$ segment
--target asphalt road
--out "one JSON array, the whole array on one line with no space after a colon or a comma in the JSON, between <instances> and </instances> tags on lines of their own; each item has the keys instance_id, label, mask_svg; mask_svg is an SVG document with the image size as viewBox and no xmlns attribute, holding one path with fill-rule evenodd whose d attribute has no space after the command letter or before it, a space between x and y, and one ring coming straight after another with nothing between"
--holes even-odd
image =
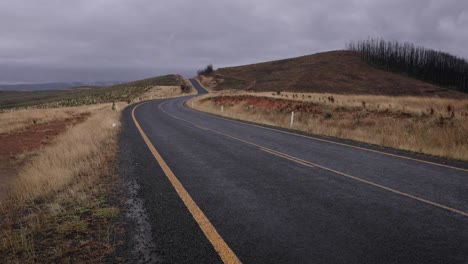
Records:
<instances>
[{"instance_id":1,"label":"asphalt road","mask_svg":"<svg viewBox=\"0 0 468 264\"><path fill-rule=\"evenodd\" d=\"M379 149L341 140L313 137L223 119L188 108L183 104L189 97L149 101L126 109L123 116L122 155L126 156L121 163L140 185L139 196L143 199L151 229L151 236L155 244L154 261L173 263L222 263L222 254L215 251L216 244L226 247L243 263L468 263L468 164L460 162L450 162L393 150ZM173 181L167 174L168 168L209 222L209 226L219 234L218 240L213 241L200 224L190 209L180 190L176 191ZM168 166L159 164L139 131L138 125ZM201 87L193 83L202 92Z\"/></svg>"}]
</instances>

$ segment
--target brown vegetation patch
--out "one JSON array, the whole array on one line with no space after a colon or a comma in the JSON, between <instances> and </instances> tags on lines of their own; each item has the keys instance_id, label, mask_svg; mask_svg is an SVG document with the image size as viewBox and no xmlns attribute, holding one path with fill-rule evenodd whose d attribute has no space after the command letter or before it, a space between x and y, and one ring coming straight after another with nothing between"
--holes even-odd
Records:
<instances>
[{"instance_id":1,"label":"brown vegetation patch","mask_svg":"<svg viewBox=\"0 0 468 264\"><path fill-rule=\"evenodd\" d=\"M309 113L316 114L322 114L331 111L343 118L351 117L355 118L359 116L371 119L388 117L387 118L407 119L416 117L419 118L429 117L426 115L417 115L398 111L394 112L386 110L369 110L357 107L335 107L331 105L322 105L317 103L296 101L283 99L275 99L264 97L245 95L230 96L224 95L223 96L219 96L202 99L201 102L212 101L219 106L230 107L242 105L248 108L253 109L253 108L266 111L273 111L277 113L290 113L292 112L305 114Z\"/></svg>"},{"instance_id":2,"label":"brown vegetation patch","mask_svg":"<svg viewBox=\"0 0 468 264\"><path fill-rule=\"evenodd\" d=\"M451 90L411 78L402 74L398 74L372 67L362 59L358 52L350 51L332 51L283 60L233 67L221 68L206 77L199 77L203 84L216 91L225 90L246 90L258 92L265 91L280 91L349 94L386 95L397 96L421 96L451 98L468 98L467 94Z\"/></svg>"},{"instance_id":3,"label":"brown vegetation patch","mask_svg":"<svg viewBox=\"0 0 468 264\"><path fill-rule=\"evenodd\" d=\"M0 155L16 155L26 151L30 151L36 149L50 141L50 139L64 132L68 126L83 122L91 113L81 113L81 114L72 116L71 118L67 118L63 120L52 120L47 123L34 125L25 128L14 132L0 134L0 144L2 147L0 150Z\"/></svg>"},{"instance_id":4,"label":"brown vegetation patch","mask_svg":"<svg viewBox=\"0 0 468 264\"><path fill-rule=\"evenodd\" d=\"M0 201L6 197L9 189L11 188L11 184L19 170L24 164L34 156L34 152L50 143L56 136L62 133L70 126L72 126L82 122L91 114L87 113L81 113L62 120L52 120L46 123L29 126L13 132L5 133L0 134L0 163Z\"/></svg>"}]
</instances>

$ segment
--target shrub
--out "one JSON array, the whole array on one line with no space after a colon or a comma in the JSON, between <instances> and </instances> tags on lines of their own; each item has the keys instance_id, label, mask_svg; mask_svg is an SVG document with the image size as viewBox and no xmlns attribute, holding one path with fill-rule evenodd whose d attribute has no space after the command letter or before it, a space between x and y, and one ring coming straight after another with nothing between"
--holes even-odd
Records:
<instances>
[{"instance_id":1,"label":"shrub","mask_svg":"<svg viewBox=\"0 0 468 264\"><path fill-rule=\"evenodd\" d=\"M208 75L213 72L213 68L212 64L207 65L204 69L202 69L197 71L197 75L204 75L204 76Z\"/></svg>"},{"instance_id":2,"label":"shrub","mask_svg":"<svg viewBox=\"0 0 468 264\"><path fill-rule=\"evenodd\" d=\"M328 112L327 112L325 113L324 114L324 119L328 119L332 118L332 114Z\"/></svg>"},{"instance_id":3,"label":"shrub","mask_svg":"<svg viewBox=\"0 0 468 264\"><path fill-rule=\"evenodd\" d=\"M190 86L189 86L185 84L181 85L182 94L183 93L189 93L190 91Z\"/></svg>"}]
</instances>

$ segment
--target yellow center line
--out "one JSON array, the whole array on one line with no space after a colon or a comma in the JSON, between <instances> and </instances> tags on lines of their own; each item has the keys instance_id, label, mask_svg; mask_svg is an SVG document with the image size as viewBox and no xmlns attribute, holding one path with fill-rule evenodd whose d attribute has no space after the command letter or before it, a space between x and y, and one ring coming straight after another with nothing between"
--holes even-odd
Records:
<instances>
[{"instance_id":1,"label":"yellow center line","mask_svg":"<svg viewBox=\"0 0 468 264\"><path fill-rule=\"evenodd\" d=\"M166 102L162 103L164 104L160 104L158 108L165 113L175 118L197 126L198 127L202 127L206 130L239 141L259 148L262 150L270 153L309 167L316 167L363 183L397 194L440 208L459 214L464 216L468 216L468 212L466 212L437 203L417 196L394 189L371 181L367 180L345 173L314 163L280 152L274 150L227 134L217 131L185 119L174 115L164 110L162 107Z\"/></svg>"},{"instance_id":2,"label":"yellow center line","mask_svg":"<svg viewBox=\"0 0 468 264\"><path fill-rule=\"evenodd\" d=\"M149 149L176 191L202 230L205 235L213 246L215 250L219 255L224 263L241 263L239 259L219 234L215 228L203 212L198 206L180 182L162 157L151 142L141 127L135 116L135 110L143 104L148 103L146 102L140 104L133 108L132 113L132 117L135 124Z\"/></svg>"},{"instance_id":3,"label":"yellow center line","mask_svg":"<svg viewBox=\"0 0 468 264\"><path fill-rule=\"evenodd\" d=\"M206 128L199 125L195 125L193 126L203 130L206 130Z\"/></svg>"},{"instance_id":4,"label":"yellow center line","mask_svg":"<svg viewBox=\"0 0 468 264\"><path fill-rule=\"evenodd\" d=\"M304 160L294 157L290 156L286 154L268 149L264 148L260 148L260 150L280 157L303 165L309 167L315 167L308 162Z\"/></svg>"},{"instance_id":5,"label":"yellow center line","mask_svg":"<svg viewBox=\"0 0 468 264\"><path fill-rule=\"evenodd\" d=\"M398 158L410 160L414 161L433 165L452 169L461 171L468 172L468 169L461 168L444 164L409 157L396 154L389 153L377 150L356 146L344 143L337 142L325 139L318 138L311 136L303 135L286 131L281 130L262 126L248 123L236 120L226 118L215 114L210 114L215 118L245 125L273 131L295 136L309 139L333 144L366 151L381 154ZM201 111L193 108L189 108L202 113L205 113Z\"/></svg>"}]
</instances>

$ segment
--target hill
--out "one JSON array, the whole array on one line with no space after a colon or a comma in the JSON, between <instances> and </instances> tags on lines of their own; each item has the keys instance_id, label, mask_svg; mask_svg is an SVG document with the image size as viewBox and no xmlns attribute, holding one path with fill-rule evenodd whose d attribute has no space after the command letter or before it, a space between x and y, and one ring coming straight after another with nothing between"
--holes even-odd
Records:
<instances>
[{"instance_id":1,"label":"hill","mask_svg":"<svg viewBox=\"0 0 468 264\"><path fill-rule=\"evenodd\" d=\"M19 107L27 107L31 106L40 107L49 107L74 106L88 104L103 103L117 101L130 101L139 96L152 87L157 85L166 86L179 86L184 85L184 80L182 76L176 75L166 75L125 83L102 87L86 87L64 90L28 91L0 91L0 109L5 109Z\"/></svg>"},{"instance_id":2,"label":"hill","mask_svg":"<svg viewBox=\"0 0 468 264\"><path fill-rule=\"evenodd\" d=\"M357 51L331 51L311 55L288 59L234 67L221 68L213 72L206 77L200 76L203 82L215 90L225 90L229 89L259 91L283 91L329 93L344 94L359 94L405 96L432 96L450 98L468 98L467 94L450 90L400 74L395 73L376 68L365 62Z\"/></svg>"},{"instance_id":3,"label":"hill","mask_svg":"<svg viewBox=\"0 0 468 264\"><path fill-rule=\"evenodd\" d=\"M45 83L23 84L0 84L0 90L7 91L31 91L50 90L54 90L67 89L83 87L96 86L108 86L118 84L123 82L111 81L98 81L96 82L61 82Z\"/></svg>"}]
</instances>

